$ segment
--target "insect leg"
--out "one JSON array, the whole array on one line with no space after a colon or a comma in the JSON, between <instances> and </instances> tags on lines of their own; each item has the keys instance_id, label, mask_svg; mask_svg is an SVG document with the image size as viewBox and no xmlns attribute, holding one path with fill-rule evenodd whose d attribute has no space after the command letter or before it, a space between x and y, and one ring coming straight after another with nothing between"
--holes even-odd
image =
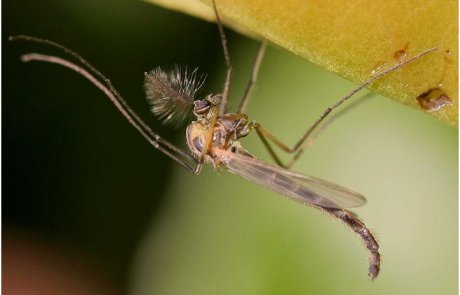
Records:
<instances>
[{"instance_id":1,"label":"insect leg","mask_svg":"<svg viewBox=\"0 0 460 295\"><path fill-rule=\"evenodd\" d=\"M284 151L288 153L291 153L290 148L281 141L270 132L267 130L263 128L257 123L256 122L253 126L253 127L256 131L256 132L263 144L266 149L276 164L282 167L286 167L286 166L281 160L277 154L273 149L268 140L272 141L273 143L279 147Z\"/></svg>"},{"instance_id":2,"label":"insect leg","mask_svg":"<svg viewBox=\"0 0 460 295\"><path fill-rule=\"evenodd\" d=\"M256 57L253 64L251 77L247 85L243 96L240 102L239 106L237 110L237 113L244 113L246 108L249 96L250 93L257 79L258 74L260 66L264 56L267 44L267 40L265 39L260 43Z\"/></svg>"},{"instance_id":3,"label":"insect leg","mask_svg":"<svg viewBox=\"0 0 460 295\"><path fill-rule=\"evenodd\" d=\"M215 0L212 1L212 2L218 28L220 36L223 49L224 56L227 68L226 78L222 95L222 100L220 104L219 115L221 116L225 114L227 105L230 88L232 80L232 75L233 69L231 64L230 57L227 44L227 40L221 20L216 7Z\"/></svg>"},{"instance_id":4,"label":"insect leg","mask_svg":"<svg viewBox=\"0 0 460 295\"><path fill-rule=\"evenodd\" d=\"M269 131L263 128L259 124L255 124L254 127L270 154L278 164L286 168L292 167L303 154L305 150L312 142L312 136L320 125L331 113L335 109L349 99L358 92L371 84L376 80L424 56L425 55L437 50L436 48L431 48L420 53L407 60L401 62L373 76L341 98L332 105L326 108L318 119L310 126L299 140L291 147L285 144ZM287 153L295 153L287 165L283 165L275 154L273 150L269 145L267 139L274 143L277 146Z\"/></svg>"},{"instance_id":5,"label":"insect leg","mask_svg":"<svg viewBox=\"0 0 460 295\"><path fill-rule=\"evenodd\" d=\"M148 126L142 121L139 123L140 118L136 115L136 117L132 116L131 112L135 114L128 106L131 111L130 113L127 109L127 104L123 105L117 98L114 93L91 74L88 71L77 65L59 57L33 53L21 55L21 61L25 62L34 61L39 61L53 63L66 67L78 73L87 79L102 91L129 122L132 126L136 128L141 135L155 148L162 152L190 171L195 173L196 169L184 159L186 158L195 162L195 160L192 156L181 150L164 139L150 129L146 130L143 126Z\"/></svg>"},{"instance_id":6,"label":"insect leg","mask_svg":"<svg viewBox=\"0 0 460 295\"><path fill-rule=\"evenodd\" d=\"M297 152L286 167L290 167L296 163L299 158L304 154L305 148L309 145L308 140L313 133L323 120L335 109L345 102L359 91L368 86L378 79L396 70L397 70L427 54L437 50L436 48L431 48L420 53L407 60L401 62L373 76L341 98L332 105L326 108L323 112L321 116L308 128L304 134L293 147L292 150L297 151Z\"/></svg>"},{"instance_id":7,"label":"insect leg","mask_svg":"<svg viewBox=\"0 0 460 295\"><path fill-rule=\"evenodd\" d=\"M285 152L291 154L295 152L292 148L282 141L271 132L261 126L261 125L257 123L252 126L256 130L257 134L267 150L270 155L277 165L286 168L290 167L292 165L290 163L287 165L283 163L270 144L269 140ZM350 111L354 108L370 99L374 93L368 93L357 100L351 104L348 105L343 109L333 115L318 128L311 136L302 148L305 150L313 144L314 139L320 135L329 125L339 117Z\"/></svg>"},{"instance_id":8,"label":"insect leg","mask_svg":"<svg viewBox=\"0 0 460 295\"><path fill-rule=\"evenodd\" d=\"M199 157L197 161L197 165L195 170L194 172L195 174L199 174L202 168L204 161L206 155L211 148L213 140L215 126L218 118L218 114L217 109L213 112L211 120L210 119L209 130L208 129L207 132L204 144Z\"/></svg>"},{"instance_id":9,"label":"insect leg","mask_svg":"<svg viewBox=\"0 0 460 295\"><path fill-rule=\"evenodd\" d=\"M158 135L151 130L151 129L131 108L113 85L110 80L85 59L77 53L66 47L50 40L35 37L26 35L18 35L16 36L9 37L9 41L16 41L20 40L45 44L59 49L80 61L84 65L96 76L100 78L107 86L119 102L124 108L141 127L153 138L159 138L157 141L161 142L170 149L191 161L195 161L195 158L188 153L178 148L172 144L158 136ZM117 102L111 101L115 104ZM120 111L122 109L117 107Z\"/></svg>"}]
</instances>

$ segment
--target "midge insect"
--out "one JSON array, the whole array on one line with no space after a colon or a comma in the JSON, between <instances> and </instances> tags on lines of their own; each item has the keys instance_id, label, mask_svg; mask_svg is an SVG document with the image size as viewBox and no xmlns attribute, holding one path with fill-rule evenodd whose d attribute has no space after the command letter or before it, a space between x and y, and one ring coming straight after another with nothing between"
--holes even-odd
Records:
<instances>
[{"instance_id":1,"label":"midge insect","mask_svg":"<svg viewBox=\"0 0 460 295\"><path fill-rule=\"evenodd\" d=\"M214 9L227 68L226 78L222 93L208 95L201 99L195 98L197 92L204 83L204 76L198 74L197 69L182 69L177 66L167 71L158 67L145 75L145 91L153 113L165 123L178 124L182 123L190 112L197 118L186 127L186 141L190 152L182 150L160 136L144 123L105 76L77 53L52 41L24 35L10 37L10 41L21 40L43 43L60 49L78 60L81 66L59 57L34 53L25 54L20 57L23 62L40 61L59 64L81 74L102 91L129 122L154 147L194 174L199 174L204 163L211 163L215 169L224 169L241 176L300 203L316 208L341 221L358 235L364 243L370 255L369 275L373 281L378 275L380 270L380 259L379 246L373 235L363 222L353 213L346 209L364 205L366 200L361 194L325 180L290 171L289 169L300 157L314 136L318 134L320 123L335 109L359 91L380 78L420 58L437 49L429 49L376 74L331 105L324 112L292 147L288 146L259 124L249 120L245 111L251 89L256 80L267 42L263 41L260 46L253 66L251 78L247 85L236 113L228 113L226 109L232 77L232 68L228 51L226 36L214 1ZM242 147L238 139L248 136L254 129L277 165L271 165L258 160ZM275 145L293 156L290 162L284 165L270 144Z\"/></svg>"}]
</instances>

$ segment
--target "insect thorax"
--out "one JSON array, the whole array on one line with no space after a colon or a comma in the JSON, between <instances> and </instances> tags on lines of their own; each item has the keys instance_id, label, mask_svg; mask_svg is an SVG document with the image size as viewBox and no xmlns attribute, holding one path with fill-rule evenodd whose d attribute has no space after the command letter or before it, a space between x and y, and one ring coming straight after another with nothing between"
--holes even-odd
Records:
<instances>
[{"instance_id":1,"label":"insect thorax","mask_svg":"<svg viewBox=\"0 0 460 295\"><path fill-rule=\"evenodd\" d=\"M201 155L206 142L209 142L205 155L208 160L212 161L215 157L213 150L217 149L222 150L231 150L233 146L239 146L238 139L239 139L248 135L252 129L253 123L248 121L246 114L225 114L216 120L214 126L208 120L200 119L194 121L187 127L186 131L187 145L194 155L198 157ZM212 132L212 137L210 137L210 132Z\"/></svg>"}]
</instances>

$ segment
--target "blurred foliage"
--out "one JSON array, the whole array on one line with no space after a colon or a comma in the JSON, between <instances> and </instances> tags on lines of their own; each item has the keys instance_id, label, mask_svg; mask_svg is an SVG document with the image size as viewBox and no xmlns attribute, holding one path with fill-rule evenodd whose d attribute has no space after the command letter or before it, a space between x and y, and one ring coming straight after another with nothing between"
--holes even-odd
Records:
<instances>
[{"instance_id":1,"label":"blurred foliage","mask_svg":"<svg viewBox=\"0 0 460 295\"><path fill-rule=\"evenodd\" d=\"M425 2L410 0L397 0L380 2L370 1L340 1L306 0L272 1L218 0L216 3L227 24L244 32L253 32L284 48L356 83L361 83L368 79L372 74L428 49L436 47L438 51L374 83L370 88L381 94L407 105L425 111L449 124L457 126L458 122L458 1L448 0L440 0ZM207 19L212 19L213 11L208 7L198 7L197 0L176 0L172 1L154 0L146 0L169 8L178 10ZM422 95L433 89L443 93L428 98ZM201 0L207 4L212 7L212 0Z\"/></svg>"},{"instance_id":2,"label":"blurred foliage","mask_svg":"<svg viewBox=\"0 0 460 295\"><path fill-rule=\"evenodd\" d=\"M118 288L133 294L370 294L457 294L458 199L458 131L426 115L376 95L338 120L318 139L295 169L342 184L366 195L369 204L356 211L378 235L384 260L381 276L373 283L368 280L366 254L356 237L342 226L318 212L286 200L236 176L207 169L199 176L191 175L148 145L93 85L67 69L43 63L20 64L19 54L30 52L63 54L43 45L5 42L8 35L25 34L48 38L78 51L110 78L131 105L157 131L180 146L185 147L183 129L175 130L159 125L151 115L143 94L143 73L158 65L178 63L199 66L209 77L202 94L220 91L225 72L219 37L215 25L137 1L5 1L3 8L3 122L3 226L29 232L70 253L79 252L83 263L105 276ZM279 48L269 47L247 114L290 143L330 104L352 88L352 84ZM257 42L229 32L228 38L235 70L231 105L236 106L246 83L257 46ZM269 158L254 135L242 142L250 151L264 159Z\"/></svg>"}]
</instances>

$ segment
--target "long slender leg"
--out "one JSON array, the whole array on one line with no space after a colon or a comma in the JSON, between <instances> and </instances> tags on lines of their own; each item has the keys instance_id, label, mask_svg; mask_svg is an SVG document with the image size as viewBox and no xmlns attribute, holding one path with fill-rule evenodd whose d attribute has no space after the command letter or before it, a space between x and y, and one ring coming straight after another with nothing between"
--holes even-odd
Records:
<instances>
[{"instance_id":1,"label":"long slender leg","mask_svg":"<svg viewBox=\"0 0 460 295\"><path fill-rule=\"evenodd\" d=\"M282 167L286 167L286 166L281 160L272 147L268 141L269 137L265 135L264 131L265 131L259 124L255 124L254 127L259 138L262 142L264 146L269 153L272 158L275 162L278 165ZM278 142L282 145L277 145L279 146L286 147L282 142ZM277 140L277 138L274 139ZM272 133L267 133L270 134Z\"/></svg>"},{"instance_id":2,"label":"long slender leg","mask_svg":"<svg viewBox=\"0 0 460 295\"><path fill-rule=\"evenodd\" d=\"M162 144L166 146L174 152L191 161L195 161L195 159L189 154L178 148L172 144L158 136L157 134L153 132L149 126L143 122L143 121L131 108L126 102L113 85L110 80L106 77L86 60L81 56L75 52L55 42L45 39L24 35L20 35L16 36L13 36L8 39L11 41L15 41L20 40L41 43L63 50L65 53L70 55L80 61L84 65L92 72L103 81L105 82L107 86L119 102L138 124L153 138L160 138L156 141L162 142Z\"/></svg>"},{"instance_id":3,"label":"long slender leg","mask_svg":"<svg viewBox=\"0 0 460 295\"><path fill-rule=\"evenodd\" d=\"M290 147L275 136L274 134L260 126L261 125L257 123L252 126L256 130L257 134L267 150L270 155L277 165L286 168L290 167L290 163L286 164L283 163L268 141L269 140L277 146L287 153L293 153ZM344 108L335 114L328 118L329 119L319 126L317 130L309 138L305 145L303 146L304 150L313 144L314 140L333 122L345 114L366 101L374 94L372 93L368 93L352 103L348 105Z\"/></svg>"},{"instance_id":4,"label":"long slender leg","mask_svg":"<svg viewBox=\"0 0 460 295\"><path fill-rule=\"evenodd\" d=\"M132 109L118 92L109 79L98 70L94 66L81 56L77 53L62 45L52 41L45 39L24 35L15 36L9 37L9 41L16 41L20 40L39 43L45 44L59 49L80 61L84 65L93 73L103 81L106 83L107 87L112 93L125 110L131 115L133 120L149 134L151 138L152 138L159 142L171 150L192 162L196 159L188 153L178 148L174 145L167 141L163 139L152 130ZM117 105L116 106L121 112L121 105L119 109ZM112 102L115 104L115 101Z\"/></svg>"},{"instance_id":5,"label":"long slender leg","mask_svg":"<svg viewBox=\"0 0 460 295\"><path fill-rule=\"evenodd\" d=\"M230 57L227 44L227 40L221 20L214 0L212 2L215 14L219 32L223 49L224 56L227 68L226 78L223 91L221 104L220 102L219 116L222 116L226 112L226 108L228 103L228 98L231 84L232 80L232 75L233 69L231 64Z\"/></svg>"},{"instance_id":6,"label":"long slender leg","mask_svg":"<svg viewBox=\"0 0 460 295\"><path fill-rule=\"evenodd\" d=\"M195 174L199 174L202 168L204 161L206 155L211 148L214 132L215 127L218 117L218 113L216 112L215 111L210 121L208 133L207 133L203 147L203 148L197 162L197 165L195 170Z\"/></svg>"},{"instance_id":7,"label":"long slender leg","mask_svg":"<svg viewBox=\"0 0 460 295\"><path fill-rule=\"evenodd\" d=\"M432 52L437 50L437 48L431 48L420 53L383 71L372 77L357 87L341 98L332 105L326 108L320 117L310 126L299 140L291 147L285 144L269 131L261 127L258 123L254 125L260 138L262 136L264 137L272 142L284 151L288 153L295 153L287 165L283 166L288 168L295 164L297 161L303 154L305 150L310 144L309 139L313 133L318 127L328 116L331 112L342 104L358 92L380 78ZM279 158L273 156L273 149L267 148L274 159L279 165ZM263 140L265 147L268 143L267 140Z\"/></svg>"},{"instance_id":8,"label":"long slender leg","mask_svg":"<svg viewBox=\"0 0 460 295\"><path fill-rule=\"evenodd\" d=\"M373 281L378 275L380 270L380 265L381 259L379 251L379 246L374 236L361 220L353 213L347 210L334 208L318 207L321 210L327 213L341 221L348 227L356 233L362 240L369 252L370 257L369 258L369 275Z\"/></svg>"},{"instance_id":9,"label":"long slender leg","mask_svg":"<svg viewBox=\"0 0 460 295\"><path fill-rule=\"evenodd\" d=\"M370 100L375 94L376 93L370 92L362 96L355 99L355 101L351 102L335 113L330 116L327 121L324 121L311 135L308 141L310 143L315 139L330 125L336 120L340 117L347 113L351 111L362 104Z\"/></svg>"},{"instance_id":10,"label":"long slender leg","mask_svg":"<svg viewBox=\"0 0 460 295\"><path fill-rule=\"evenodd\" d=\"M184 160L181 153L177 153L178 148L172 149L168 148L173 145L153 132L149 133L145 131L139 123L131 115L110 90L97 79L87 71L79 66L68 61L58 57L34 53L21 55L21 61L25 62L34 61L40 61L58 64L74 71L78 73L87 79L103 92L111 101L115 106L129 122L132 126L136 128L141 135L155 148L162 152L171 158L190 171L194 173L197 169L193 167Z\"/></svg>"},{"instance_id":11,"label":"long slender leg","mask_svg":"<svg viewBox=\"0 0 460 295\"><path fill-rule=\"evenodd\" d=\"M252 72L250 80L249 80L237 111L237 113L244 113L246 108L249 96L250 93L257 79L260 66L264 56L267 44L267 40L265 38L260 44L252 69Z\"/></svg>"}]
</instances>

